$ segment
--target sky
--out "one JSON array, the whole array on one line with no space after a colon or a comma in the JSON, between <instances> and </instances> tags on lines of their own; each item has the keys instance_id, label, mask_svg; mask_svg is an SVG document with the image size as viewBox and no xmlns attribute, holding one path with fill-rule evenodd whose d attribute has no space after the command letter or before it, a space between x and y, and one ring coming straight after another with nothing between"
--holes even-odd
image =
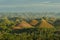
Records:
<instances>
[{"instance_id":1,"label":"sky","mask_svg":"<svg viewBox=\"0 0 60 40\"><path fill-rule=\"evenodd\" d=\"M60 0L0 0L0 12L60 12Z\"/></svg>"}]
</instances>

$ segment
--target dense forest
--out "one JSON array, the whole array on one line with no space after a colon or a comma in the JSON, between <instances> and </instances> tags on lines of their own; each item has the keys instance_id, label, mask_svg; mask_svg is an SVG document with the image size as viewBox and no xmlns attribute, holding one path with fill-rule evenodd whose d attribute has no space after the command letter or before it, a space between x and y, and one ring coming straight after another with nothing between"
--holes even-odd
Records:
<instances>
[{"instance_id":1,"label":"dense forest","mask_svg":"<svg viewBox=\"0 0 60 40\"><path fill-rule=\"evenodd\" d=\"M44 15L42 14L42 15L39 13L36 15L36 13L35 14L34 13L30 13L29 16L28 13L25 13L25 14L24 13L0 13L0 40L60 40L60 18L59 17L57 18L57 16L55 16L54 15L52 16L50 15L50 12L48 16L47 15ZM52 13L51 13L52 14ZM43 15L43 16L42 16Z\"/></svg>"}]
</instances>

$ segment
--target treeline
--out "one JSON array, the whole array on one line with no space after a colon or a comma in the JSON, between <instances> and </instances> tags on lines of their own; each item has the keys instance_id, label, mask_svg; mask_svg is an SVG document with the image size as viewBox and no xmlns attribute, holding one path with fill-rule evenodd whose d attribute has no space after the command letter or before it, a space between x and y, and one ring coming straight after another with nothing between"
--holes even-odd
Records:
<instances>
[{"instance_id":1,"label":"treeline","mask_svg":"<svg viewBox=\"0 0 60 40\"><path fill-rule=\"evenodd\" d=\"M0 31L0 40L60 40L60 35L56 35L54 32L57 30L54 28L53 29L47 29L48 28L22 29L22 30L19 30L20 33L17 32L18 30L13 30L13 31L16 31L16 32L13 32L8 30L7 31ZM24 32L23 30L25 30ZM21 33L20 31L22 31Z\"/></svg>"}]
</instances>

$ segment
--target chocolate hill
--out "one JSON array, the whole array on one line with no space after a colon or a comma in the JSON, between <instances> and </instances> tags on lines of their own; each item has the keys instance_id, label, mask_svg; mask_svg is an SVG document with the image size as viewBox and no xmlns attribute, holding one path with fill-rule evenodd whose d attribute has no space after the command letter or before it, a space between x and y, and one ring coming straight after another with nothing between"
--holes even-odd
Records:
<instances>
[{"instance_id":1,"label":"chocolate hill","mask_svg":"<svg viewBox=\"0 0 60 40\"><path fill-rule=\"evenodd\" d=\"M33 26L36 26L39 22L37 20L33 20L29 23Z\"/></svg>"},{"instance_id":2,"label":"chocolate hill","mask_svg":"<svg viewBox=\"0 0 60 40\"><path fill-rule=\"evenodd\" d=\"M19 29L28 28L32 28L32 26L28 23L25 21L20 21L22 22L18 24L12 29Z\"/></svg>"},{"instance_id":3,"label":"chocolate hill","mask_svg":"<svg viewBox=\"0 0 60 40\"><path fill-rule=\"evenodd\" d=\"M40 24L39 27L40 28L53 28L54 26L48 23L46 20L42 19Z\"/></svg>"}]
</instances>

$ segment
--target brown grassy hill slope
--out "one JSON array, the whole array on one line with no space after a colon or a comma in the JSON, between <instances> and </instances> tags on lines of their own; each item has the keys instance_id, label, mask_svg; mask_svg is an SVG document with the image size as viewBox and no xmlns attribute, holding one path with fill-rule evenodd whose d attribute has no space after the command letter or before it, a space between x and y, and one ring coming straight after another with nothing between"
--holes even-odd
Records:
<instances>
[{"instance_id":1,"label":"brown grassy hill slope","mask_svg":"<svg viewBox=\"0 0 60 40\"><path fill-rule=\"evenodd\" d=\"M21 21L21 23L16 25L13 29L17 29L28 28L32 28L32 26L28 23L25 21Z\"/></svg>"},{"instance_id":2,"label":"brown grassy hill slope","mask_svg":"<svg viewBox=\"0 0 60 40\"><path fill-rule=\"evenodd\" d=\"M42 19L40 24L39 27L42 28L53 28L54 26L48 23L46 20Z\"/></svg>"},{"instance_id":3,"label":"brown grassy hill slope","mask_svg":"<svg viewBox=\"0 0 60 40\"><path fill-rule=\"evenodd\" d=\"M33 26L34 26L38 24L39 22L37 20L33 20L29 23Z\"/></svg>"}]
</instances>

